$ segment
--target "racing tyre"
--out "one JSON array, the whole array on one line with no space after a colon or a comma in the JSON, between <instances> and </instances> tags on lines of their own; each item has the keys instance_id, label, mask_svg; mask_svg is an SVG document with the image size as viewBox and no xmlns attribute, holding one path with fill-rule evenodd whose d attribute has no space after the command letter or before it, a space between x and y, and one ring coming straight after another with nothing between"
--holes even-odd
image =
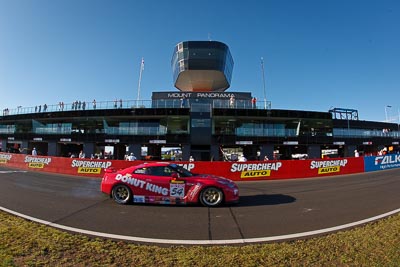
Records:
<instances>
[{"instance_id":1,"label":"racing tyre","mask_svg":"<svg viewBox=\"0 0 400 267\"><path fill-rule=\"evenodd\" d=\"M116 185L112 190L112 197L114 200L115 201L120 204L126 204L130 202L132 198L132 193L130 189L125 185L119 184L120 185Z\"/></svg>"},{"instance_id":2,"label":"racing tyre","mask_svg":"<svg viewBox=\"0 0 400 267\"><path fill-rule=\"evenodd\" d=\"M208 187L203 190L200 195L200 201L202 205L209 207L214 207L218 206L223 202L224 196L222 190L218 188L214 187Z\"/></svg>"}]
</instances>

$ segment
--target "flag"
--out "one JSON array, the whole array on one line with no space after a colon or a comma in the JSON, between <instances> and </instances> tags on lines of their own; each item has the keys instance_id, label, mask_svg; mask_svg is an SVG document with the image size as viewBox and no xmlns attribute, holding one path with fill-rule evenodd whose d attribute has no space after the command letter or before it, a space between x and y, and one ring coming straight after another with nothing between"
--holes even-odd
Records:
<instances>
[{"instance_id":1,"label":"flag","mask_svg":"<svg viewBox=\"0 0 400 267\"><path fill-rule=\"evenodd\" d=\"M296 136L299 136L300 132L300 129L301 121L299 120L296 130Z\"/></svg>"}]
</instances>

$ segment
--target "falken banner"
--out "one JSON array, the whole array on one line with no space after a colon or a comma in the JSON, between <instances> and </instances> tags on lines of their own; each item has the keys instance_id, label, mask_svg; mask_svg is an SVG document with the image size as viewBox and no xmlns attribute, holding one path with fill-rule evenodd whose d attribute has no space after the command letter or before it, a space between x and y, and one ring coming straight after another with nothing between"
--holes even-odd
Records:
<instances>
[{"instance_id":1,"label":"falken banner","mask_svg":"<svg viewBox=\"0 0 400 267\"><path fill-rule=\"evenodd\" d=\"M386 155L365 157L365 172L375 171L391 169L396 168L400 168L400 154L388 154Z\"/></svg>"}]
</instances>

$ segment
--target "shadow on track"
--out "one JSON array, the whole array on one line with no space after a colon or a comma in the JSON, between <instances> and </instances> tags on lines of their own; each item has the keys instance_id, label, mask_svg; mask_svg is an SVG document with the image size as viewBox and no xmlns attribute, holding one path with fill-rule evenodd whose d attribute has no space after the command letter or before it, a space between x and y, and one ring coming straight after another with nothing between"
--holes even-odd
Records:
<instances>
[{"instance_id":1,"label":"shadow on track","mask_svg":"<svg viewBox=\"0 0 400 267\"><path fill-rule=\"evenodd\" d=\"M283 204L292 203L296 201L296 198L295 198L291 196L279 194L276 194L272 195L257 195L245 196L241 196L239 201L238 206L244 207L249 206L253 206L272 205L278 205Z\"/></svg>"}]
</instances>

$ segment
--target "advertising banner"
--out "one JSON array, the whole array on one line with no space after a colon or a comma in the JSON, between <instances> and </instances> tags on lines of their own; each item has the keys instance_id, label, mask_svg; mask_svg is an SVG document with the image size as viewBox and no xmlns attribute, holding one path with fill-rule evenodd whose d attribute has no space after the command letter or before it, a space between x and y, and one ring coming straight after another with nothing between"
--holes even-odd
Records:
<instances>
[{"instance_id":1,"label":"advertising banner","mask_svg":"<svg viewBox=\"0 0 400 267\"><path fill-rule=\"evenodd\" d=\"M287 179L300 178L319 177L345 174L358 173L364 172L364 160L361 158L339 158L341 159L319 160L287 160L262 162L258 161L238 162L201 162L177 163L195 173L205 173L212 174L228 178L237 181L271 180L278 179Z\"/></svg>"},{"instance_id":2,"label":"advertising banner","mask_svg":"<svg viewBox=\"0 0 400 267\"><path fill-rule=\"evenodd\" d=\"M210 174L225 177L237 181L247 181L319 177L364 172L364 169L371 169L371 167L364 167L364 158L348 158L308 160L283 160L261 161L235 162L221 162L217 161L213 162L198 161L192 162L175 162L194 173L203 174ZM6 166L33 171L41 171L73 175L81 176L96 177L101 178L104 174L105 169L111 167L118 170L144 163L145 161L104 160L69 158L41 156L35 156L20 154L0 153L0 166ZM383 169L382 165L386 168L400 165L400 158L398 157L386 158L372 157L370 165L377 169Z\"/></svg>"},{"instance_id":3,"label":"advertising banner","mask_svg":"<svg viewBox=\"0 0 400 267\"><path fill-rule=\"evenodd\" d=\"M400 168L400 154L388 154L386 155L365 157L365 172L375 171L382 170L397 168Z\"/></svg>"},{"instance_id":4,"label":"advertising banner","mask_svg":"<svg viewBox=\"0 0 400 267\"><path fill-rule=\"evenodd\" d=\"M0 166L7 166L32 171L41 171L73 175L95 177L102 177L104 174L104 170L109 167L113 167L116 169L122 169L134 165L138 165L144 161L136 161L132 162L113 160L98 160L56 157L40 156L35 156L22 154L0 153Z\"/></svg>"}]
</instances>

